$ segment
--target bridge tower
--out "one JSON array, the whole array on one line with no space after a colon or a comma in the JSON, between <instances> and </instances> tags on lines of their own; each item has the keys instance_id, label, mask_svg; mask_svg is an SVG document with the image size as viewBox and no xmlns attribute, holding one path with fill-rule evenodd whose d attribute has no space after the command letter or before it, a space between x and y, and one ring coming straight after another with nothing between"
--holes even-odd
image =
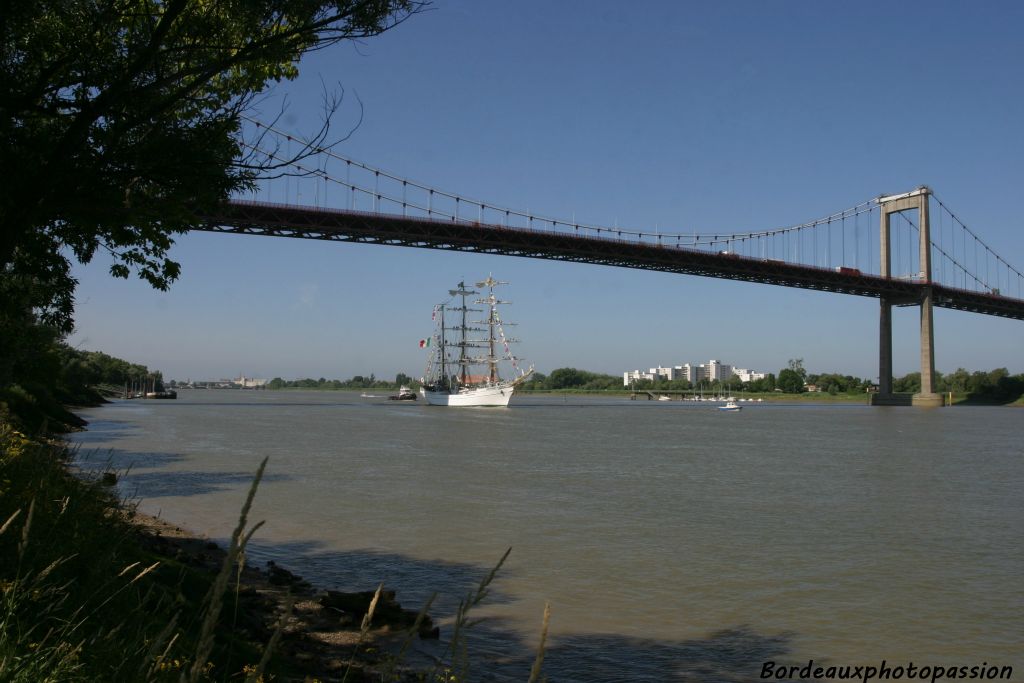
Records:
<instances>
[{"instance_id":1,"label":"bridge tower","mask_svg":"<svg viewBox=\"0 0 1024 683\"><path fill-rule=\"evenodd\" d=\"M922 186L908 193L880 197L876 200L880 208L881 219L880 258L880 273L883 278L891 278L890 219L892 214L916 209L918 213L920 278L924 285L920 297L908 300L885 297L880 298L879 351L879 392L873 398L873 405L906 405L905 401L892 393L892 306L918 305L920 309L920 329L921 391L913 395L911 402L913 406L934 407L943 405L942 396L934 391L935 364L934 359L934 340L931 247L928 209L931 192L929 188Z\"/></svg>"}]
</instances>

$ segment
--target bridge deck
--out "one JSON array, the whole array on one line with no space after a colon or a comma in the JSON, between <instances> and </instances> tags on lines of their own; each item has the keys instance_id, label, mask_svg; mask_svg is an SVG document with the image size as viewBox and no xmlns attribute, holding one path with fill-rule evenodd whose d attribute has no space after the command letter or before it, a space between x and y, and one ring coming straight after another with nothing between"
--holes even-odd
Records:
<instances>
[{"instance_id":1,"label":"bridge deck","mask_svg":"<svg viewBox=\"0 0 1024 683\"><path fill-rule=\"evenodd\" d=\"M365 243L485 253L597 264L737 280L888 299L895 304L918 304L930 285L935 306L1024 320L1024 300L925 283L829 269L675 246L644 243L601 236L583 236L562 232L351 211L308 208L253 202L233 201L223 204L217 211L202 215L205 231Z\"/></svg>"}]
</instances>

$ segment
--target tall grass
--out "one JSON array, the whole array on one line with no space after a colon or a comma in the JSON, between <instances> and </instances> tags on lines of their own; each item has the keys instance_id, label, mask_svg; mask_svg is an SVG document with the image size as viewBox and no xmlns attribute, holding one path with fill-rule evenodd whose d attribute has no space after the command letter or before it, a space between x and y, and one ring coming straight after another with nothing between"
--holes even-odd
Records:
<instances>
[{"instance_id":1,"label":"tall grass","mask_svg":"<svg viewBox=\"0 0 1024 683\"><path fill-rule=\"evenodd\" d=\"M71 476L66 467L73 454L60 444L31 438L0 421L0 680L29 683L44 681L153 681L176 680L226 680L246 664L261 661L262 647L233 635L214 637L224 601L235 602L222 571L216 578L177 559L161 557L139 544L136 531L124 519L120 503L101 485ZM241 550L253 530L244 535L237 530L232 544ZM239 525L242 529L258 479L252 488Z\"/></svg>"}]
</instances>

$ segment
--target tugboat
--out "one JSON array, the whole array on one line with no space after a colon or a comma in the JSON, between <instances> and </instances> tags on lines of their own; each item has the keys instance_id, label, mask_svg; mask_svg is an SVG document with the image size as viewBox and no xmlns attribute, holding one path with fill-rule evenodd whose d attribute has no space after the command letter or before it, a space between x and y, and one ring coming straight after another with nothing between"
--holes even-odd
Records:
<instances>
[{"instance_id":1,"label":"tugboat","mask_svg":"<svg viewBox=\"0 0 1024 683\"><path fill-rule=\"evenodd\" d=\"M468 288L461 281L456 288L448 291L452 298L434 308L437 328L433 336L420 342L421 348L432 347L436 350L429 357L423 385L420 391L428 405L453 406L488 406L507 407L516 389L533 371L532 365L526 372L518 367L519 359L511 353L510 344L519 341L506 336L497 307L510 302L498 300L493 290L496 286L506 284L489 277L485 280L476 283L476 287L487 289L486 295ZM498 363L509 363L515 376L512 380L499 377ZM483 320L467 320L467 312L484 312L488 313ZM487 307L482 309L470 308L467 301L469 296L482 296L473 302ZM483 366L484 372L476 375L471 372L472 366ZM470 354L476 349L481 351L477 354ZM501 346L504 350L503 355L498 351ZM452 326L453 318L458 323Z\"/></svg>"},{"instance_id":2,"label":"tugboat","mask_svg":"<svg viewBox=\"0 0 1024 683\"><path fill-rule=\"evenodd\" d=\"M404 385L400 387L399 393L388 397L388 400L402 401L417 400L417 394L409 388Z\"/></svg>"}]
</instances>

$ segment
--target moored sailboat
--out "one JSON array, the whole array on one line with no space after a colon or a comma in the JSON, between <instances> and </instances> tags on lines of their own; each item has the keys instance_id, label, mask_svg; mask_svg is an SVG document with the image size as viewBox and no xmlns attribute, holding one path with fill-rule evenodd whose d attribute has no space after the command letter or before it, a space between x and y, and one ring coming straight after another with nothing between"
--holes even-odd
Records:
<instances>
[{"instance_id":1,"label":"moored sailboat","mask_svg":"<svg viewBox=\"0 0 1024 683\"><path fill-rule=\"evenodd\" d=\"M451 299L435 307L436 329L432 337L420 342L421 347L433 347L420 392L428 405L459 406L508 406L516 388L532 373L532 366L524 371L519 366L519 359L512 354L510 345L519 341L505 336L504 327L511 324L502 322L497 306L509 303L496 298L494 291L496 286L504 284L489 276L486 280L476 283L477 288L486 288L486 294L473 302L487 308L469 308L469 297L482 294L460 282L457 289L449 290ZM514 378L502 379L498 370L501 363L511 366ZM487 316L482 320L467 320L467 313L486 312ZM483 373L473 373L474 368L483 367ZM477 338L472 337L473 333L485 333Z\"/></svg>"}]
</instances>

